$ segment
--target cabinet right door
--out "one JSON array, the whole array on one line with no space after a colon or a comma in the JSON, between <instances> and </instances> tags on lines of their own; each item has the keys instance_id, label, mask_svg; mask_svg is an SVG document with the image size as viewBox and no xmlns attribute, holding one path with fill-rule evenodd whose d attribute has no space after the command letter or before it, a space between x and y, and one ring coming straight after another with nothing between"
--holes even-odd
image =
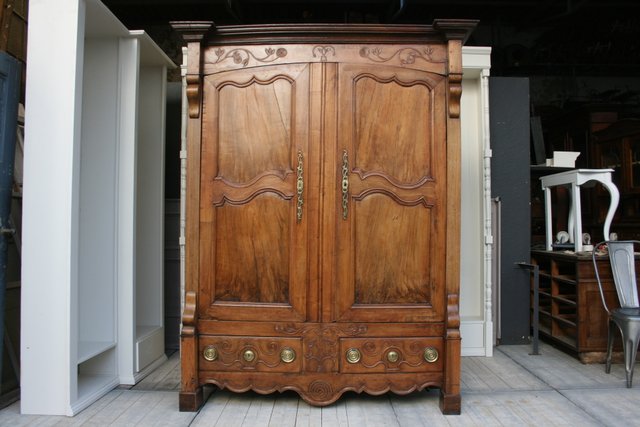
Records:
<instances>
[{"instance_id":1,"label":"cabinet right door","mask_svg":"<svg viewBox=\"0 0 640 427\"><path fill-rule=\"evenodd\" d=\"M395 66L351 64L339 64L337 68L337 131L335 163L339 185L335 209L336 238L334 296L335 320L343 322L435 322L444 320L446 200L446 78L438 74Z\"/></svg>"}]
</instances>

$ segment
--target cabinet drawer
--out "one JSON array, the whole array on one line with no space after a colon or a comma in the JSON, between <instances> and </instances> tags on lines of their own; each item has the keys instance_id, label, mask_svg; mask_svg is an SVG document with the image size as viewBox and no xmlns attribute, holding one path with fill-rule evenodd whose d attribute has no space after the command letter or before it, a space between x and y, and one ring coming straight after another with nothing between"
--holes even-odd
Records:
<instances>
[{"instance_id":1,"label":"cabinet drawer","mask_svg":"<svg viewBox=\"0 0 640 427\"><path fill-rule=\"evenodd\" d=\"M208 371L249 371L272 372L301 372L302 346L300 338L260 337L201 336L199 342L199 363L200 369Z\"/></svg>"},{"instance_id":2,"label":"cabinet drawer","mask_svg":"<svg viewBox=\"0 0 640 427\"><path fill-rule=\"evenodd\" d=\"M441 371L443 367L443 339L430 337L424 338L417 338L349 338L341 339L340 345L341 351L341 372L346 373L405 372L422 372Z\"/></svg>"}]
</instances>

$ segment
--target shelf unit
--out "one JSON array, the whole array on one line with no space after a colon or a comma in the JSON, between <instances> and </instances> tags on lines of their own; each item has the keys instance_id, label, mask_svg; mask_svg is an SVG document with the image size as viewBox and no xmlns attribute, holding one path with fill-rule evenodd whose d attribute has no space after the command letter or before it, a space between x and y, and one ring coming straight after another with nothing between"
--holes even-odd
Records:
<instances>
[{"instance_id":1,"label":"shelf unit","mask_svg":"<svg viewBox=\"0 0 640 427\"><path fill-rule=\"evenodd\" d=\"M594 159L597 167L608 167L614 170L612 176L614 182L620 190L620 206L617 211L615 230L618 234L620 240L635 239L640 239L640 119L622 119L601 131L594 133ZM606 196L602 190L596 193L594 208L596 222L600 221L603 216L602 201Z\"/></svg>"},{"instance_id":2,"label":"shelf unit","mask_svg":"<svg viewBox=\"0 0 640 427\"><path fill-rule=\"evenodd\" d=\"M44 2L30 7L29 63L35 65L28 77L25 170L23 278L21 412L31 414L74 415L120 384L134 384L164 360L163 282L164 136L166 71L174 65L143 31L129 31L99 0L85 0L61 5Z\"/></svg>"},{"instance_id":3,"label":"shelf unit","mask_svg":"<svg viewBox=\"0 0 640 427\"><path fill-rule=\"evenodd\" d=\"M582 107L556 116L543 118L544 137L547 157L553 157L553 151L577 151L582 154L576 159L575 168L603 168L594 159L593 147L594 143L594 133L605 128L618 119L619 113L613 106L596 105ZM540 176L566 171L574 168L547 167L538 165L531 168L531 226L532 244L544 244L545 240L544 196L539 180ZM592 220L591 203L592 189L584 189L581 194L582 198L583 224L585 232L591 232L594 241L601 235L604 218L598 221ZM562 187L558 187L554 192L554 211L559 214L554 218L553 228L559 230L567 230L567 212L570 201L568 192ZM607 204L609 199L607 194Z\"/></svg>"},{"instance_id":4,"label":"shelf unit","mask_svg":"<svg viewBox=\"0 0 640 427\"><path fill-rule=\"evenodd\" d=\"M548 251L532 251L532 263L539 266L539 327L540 335L560 345L576 355L585 363L604 360L607 338L607 315L603 308L593 267L591 255ZM617 307L617 297L609 265L608 257L604 256L597 260L608 307ZM636 271L640 272L640 258L636 259Z\"/></svg>"}]
</instances>

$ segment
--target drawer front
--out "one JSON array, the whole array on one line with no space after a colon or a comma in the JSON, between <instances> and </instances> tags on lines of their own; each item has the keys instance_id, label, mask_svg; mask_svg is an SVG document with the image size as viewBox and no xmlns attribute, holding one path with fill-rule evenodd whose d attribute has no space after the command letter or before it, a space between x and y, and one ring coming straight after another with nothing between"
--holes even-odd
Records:
<instances>
[{"instance_id":1,"label":"drawer front","mask_svg":"<svg viewBox=\"0 0 640 427\"><path fill-rule=\"evenodd\" d=\"M343 373L374 373L395 372L399 373L420 372L430 372L441 371L443 367L443 338L418 338L345 338L340 340L341 356L340 366Z\"/></svg>"},{"instance_id":2,"label":"drawer front","mask_svg":"<svg viewBox=\"0 0 640 427\"><path fill-rule=\"evenodd\" d=\"M271 372L300 372L302 364L302 349L301 338L259 337L201 336L199 340L199 365L201 370L212 371L248 371Z\"/></svg>"}]
</instances>

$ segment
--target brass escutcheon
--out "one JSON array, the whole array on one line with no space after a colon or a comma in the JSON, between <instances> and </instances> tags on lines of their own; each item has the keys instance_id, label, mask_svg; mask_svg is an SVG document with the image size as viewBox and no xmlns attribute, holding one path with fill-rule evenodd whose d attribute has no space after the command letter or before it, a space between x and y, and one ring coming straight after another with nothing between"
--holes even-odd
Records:
<instances>
[{"instance_id":1,"label":"brass escutcheon","mask_svg":"<svg viewBox=\"0 0 640 427\"><path fill-rule=\"evenodd\" d=\"M349 187L349 170L348 153L346 149L343 152L342 178L342 197L343 217L346 221L348 214L348 209Z\"/></svg>"},{"instance_id":2,"label":"brass escutcheon","mask_svg":"<svg viewBox=\"0 0 640 427\"><path fill-rule=\"evenodd\" d=\"M396 363L399 359L399 353L396 351L393 350L388 352L386 357L389 362L392 363Z\"/></svg>"},{"instance_id":3,"label":"brass escutcheon","mask_svg":"<svg viewBox=\"0 0 640 427\"><path fill-rule=\"evenodd\" d=\"M286 347L281 350L280 355L282 362L286 363L290 363L294 361L296 357L296 353L295 352L292 348Z\"/></svg>"},{"instance_id":4,"label":"brass escutcheon","mask_svg":"<svg viewBox=\"0 0 640 427\"><path fill-rule=\"evenodd\" d=\"M256 353L252 350L248 349L243 352L243 359L247 362L252 362L254 361L256 357Z\"/></svg>"},{"instance_id":5,"label":"brass escutcheon","mask_svg":"<svg viewBox=\"0 0 640 427\"><path fill-rule=\"evenodd\" d=\"M346 358L349 363L354 364L359 362L361 358L361 354L359 350L355 348L350 348L346 353Z\"/></svg>"},{"instance_id":6,"label":"brass escutcheon","mask_svg":"<svg viewBox=\"0 0 640 427\"><path fill-rule=\"evenodd\" d=\"M433 347L426 347L424 351L424 359L429 363L433 363L437 361L439 357L439 354L437 350Z\"/></svg>"},{"instance_id":7,"label":"brass escutcheon","mask_svg":"<svg viewBox=\"0 0 640 427\"><path fill-rule=\"evenodd\" d=\"M213 346L209 345L211 346L204 347L206 348L203 351L203 356L205 360L209 361L213 361L217 360L218 356L218 354L217 349Z\"/></svg>"}]
</instances>

